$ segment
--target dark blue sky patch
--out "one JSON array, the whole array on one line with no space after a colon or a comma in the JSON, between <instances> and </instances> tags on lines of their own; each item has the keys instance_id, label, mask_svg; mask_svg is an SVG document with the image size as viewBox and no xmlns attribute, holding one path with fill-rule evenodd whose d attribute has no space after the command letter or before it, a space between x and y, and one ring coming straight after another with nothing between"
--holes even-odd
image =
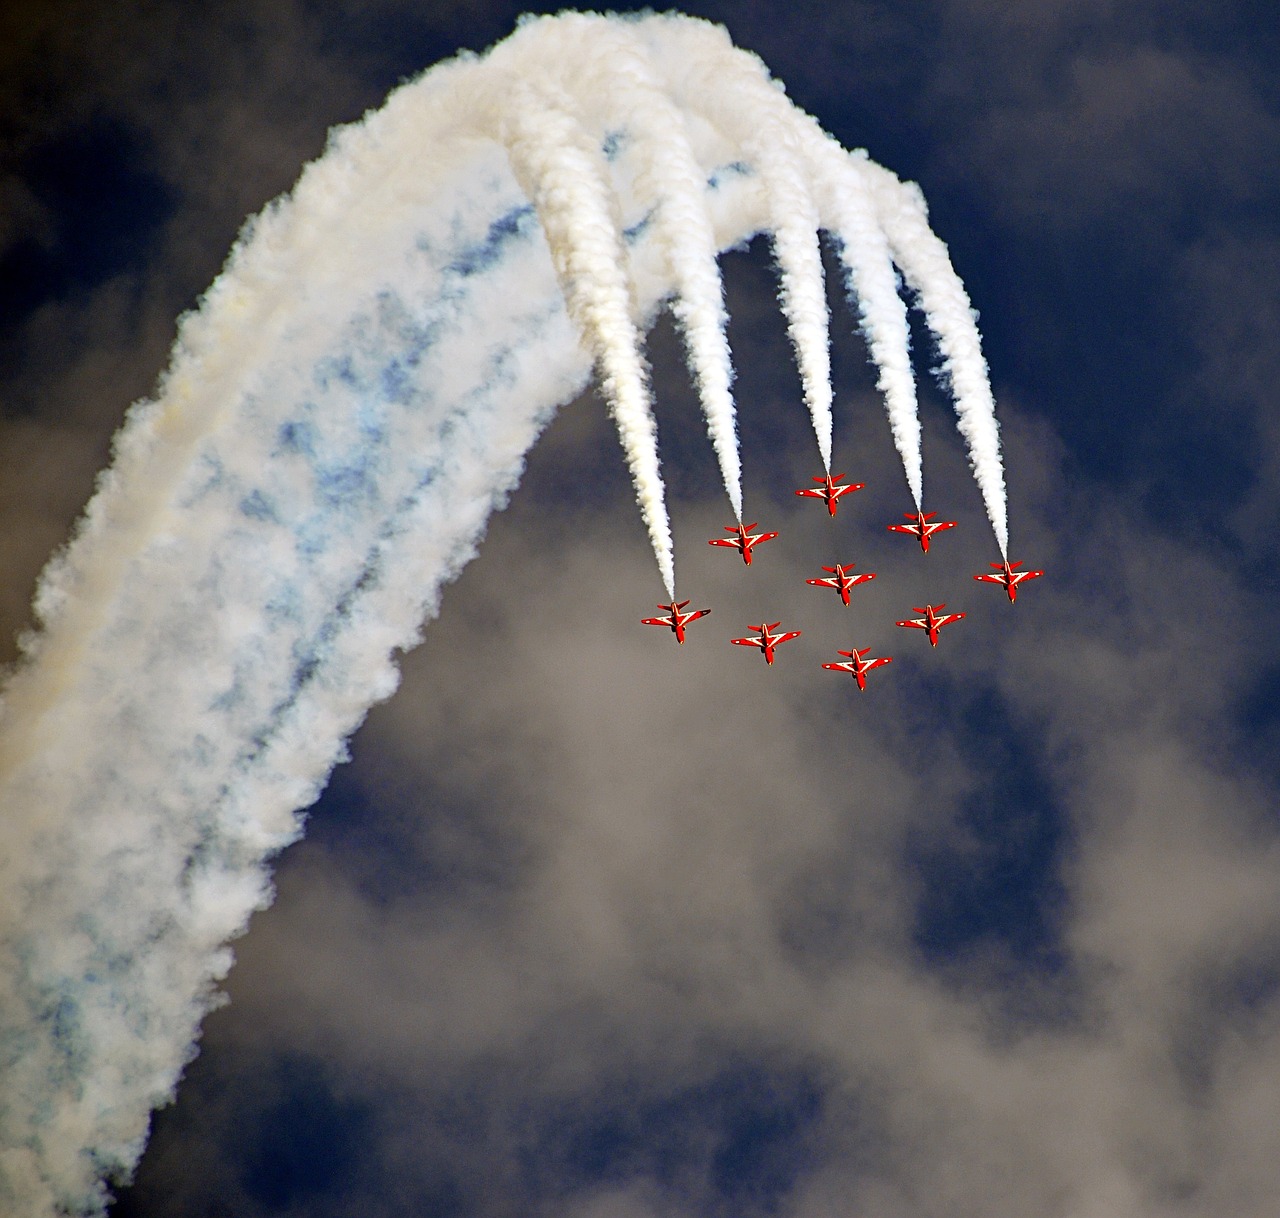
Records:
<instances>
[{"instance_id":1,"label":"dark blue sky patch","mask_svg":"<svg viewBox=\"0 0 1280 1218\"><path fill-rule=\"evenodd\" d=\"M1234 723L1238 752L1270 782L1280 781L1280 662L1273 662L1259 667L1235 708Z\"/></svg>"},{"instance_id":2,"label":"dark blue sky patch","mask_svg":"<svg viewBox=\"0 0 1280 1218\"><path fill-rule=\"evenodd\" d=\"M628 142L628 137L625 131L618 130L607 132L602 143L602 151L607 161L614 161Z\"/></svg>"},{"instance_id":3,"label":"dark blue sky patch","mask_svg":"<svg viewBox=\"0 0 1280 1218\"><path fill-rule=\"evenodd\" d=\"M726 181L735 177L754 176L754 170L747 162L736 161L727 164L716 169L708 178L709 189L716 190Z\"/></svg>"},{"instance_id":4,"label":"dark blue sky patch","mask_svg":"<svg viewBox=\"0 0 1280 1218\"><path fill-rule=\"evenodd\" d=\"M343 865L365 898L384 909L403 901L445 908L509 890L533 855L526 838L510 831L490 789L480 793L456 785L447 777L414 786L409 794L398 785L394 770L385 773L375 764L362 766L342 765L335 769L325 790L308 817L307 841L343 858ZM289 855L281 861L282 873L290 867ZM354 744L356 759L360 760L360 740Z\"/></svg>"},{"instance_id":5,"label":"dark blue sky patch","mask_svg":"<svg viewBox=\"0 0 1280 1218\"><path fill-rule=\"evenodd\" d=\"M1273 663L1255 672L1253 681L1240 702L1239 712L1245 730L1264 731L1280 727L1280 663Z\"/></svg>"},{"instance_id":6,"label":"dark blue sky patch","mask_svg":"<svg viewBox=\"0 0 1280 1218\"><path fill-rule=\"evenodd\" d=\"M229 1052L223 1056L202 1056L187 1068L184 1087L193 1097L193 1114L163 1107L153 1117L152 1152L131 1187L120 1190L109 1212L113 1218L131 1218L163 1214L208 1218L244 1212L251 1203L254 1213L305 1212L309 1202L324 1197L330 1204L376 1168L377 1143L373 1116L366 1103L337 1095L320 1060L297 1052L276 1056ZM202 1148L198 1166L191 1163L190 1139L198 1139Z\"/></svg>"},{"instance_id":7,"label":"dark blue sky patch","mask_svg":"<svg viewBox=\"0 0 1280 1218\"><path fill-rule=\"evenodd\" d=\"M280 1060L275 1071L279 1094L274 1104L255 1115L259 1135L250 1139L253 1149L244 1165L243 1184L248 1195L273 1209L285 1209L316 1195L333 1191L354 1172L368 1142L364 1132L369 1120L361 1105L335 1096L318 1062L296 1054Z\"/></svg>"},{"instance_id":8,"label":"dark blue sky patch","mask_svg":"<svg viewBox=\"0 0 1280 1218\"><path fill-rule=\"evenodd\" d=\"M46 301L89 288L131 268L139 268L153 252L157 233L175 212L178 200L169 186L148 168L148 153L137 132L116 122L97 118L68 131L38 149L22 167L25 184L46 208L54 230L48 243L36 238L20 239L0 259L0 318L9 326Z\"/></svg>"},{"instance_id":9,"label":"dark blue sky patch","mask_svg":"<svg viewBox=\"0 0 1280 1218\"><path fill-rule=\"evenodd\" d=\"M634 224L624 229L622 233L624 243L628 245L633 244L644 235L653 223L654 213L650 211Z\"/></svg>"},{"instance_id":10,"label":"dark blue sky patch","mask_svg":"<svg viewBox=\"0 0 1280 1218\"><path fill-rule=\"evenodd\" d=\"M504 254L507 246L515 239L528 236L539 226L533 205L526 204L512 210L500 217L492 223L483 241L462 250L448 269L453 274L464 277L482 273L496 264Z\"/></svg>"},{"instance_id":11,"label":"dark blue sky patch","mask_svg":"<svg viewBox=\"0 0 1280 1218\"><path fill-rule=\"evenodd\" d=\"M908 862L921 875L923 886L914 933L916 946L930 964L948 965L979 945L996 946L1017 968L1053 973L1063 966L1057 919L1065 894L1057 869L1068 842L1066 816L1047 777L1031 731L1013 721L1004 702L990 689L964 699L955 689L957 702L947 717L954 727L961 754L979 777L977 787L962 799L954 834L921 834L908 846Z\"/></svg>"},{"instance_id":12,"label":"dark blue sky patch","mask_svg":"<svg viewBox=\"0 0 1280 1218\"><path fill-rule=\"evenodd\" d=\"M807 1148L823 1115L824 1094L817 1077L803 1068L770 1069L745 1061L729 1065L708 1080L664 1095L648 1091L641 1082L614 1087L578 1106L536 1116L535 1135L525 1151L525 1173L530 1194L536 1197L643 1179L684 1196L696 1196L706 1214L774 1213L809 1161Z\"/></svg>"}]
</instances>

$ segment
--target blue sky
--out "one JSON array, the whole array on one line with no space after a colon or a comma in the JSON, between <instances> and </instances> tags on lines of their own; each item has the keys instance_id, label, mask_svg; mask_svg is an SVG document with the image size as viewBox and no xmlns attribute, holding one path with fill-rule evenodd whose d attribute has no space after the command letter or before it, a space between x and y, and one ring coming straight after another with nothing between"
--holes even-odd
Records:
<instances>
[{"instance_id":1,"label":"blue sky","mask_svg":"<svg viewBox=\"0 0 1280 1218\"><path fill-rule=\"evenodd\" d=\"M1277 24L1263 3L885 3L691 5L757 54L831 134L920 185L980 315L1004 435L1013 557L1047 569L1014 608L969 577L997 556L944 399L931 384L927 335L917 330L928 505L961 522L927 558L882 528L909 505L866 358L832 281L837 468L868 484L833 524L790 493L818 469L763 243L724 259L749 518L784 531L751 570L704 544L729 517L669 320L649 341L683 595L715 605L682 650L636 624L662 593L611 425L594 394L565 408L532 455L524 482L405 667L401 691L374 712L277 873L279 900L254 920L202 1045L115 1215L741 1215L1261 1215L1275 1212L1280 1076L1280 876L1276 868L1280 655L1269 632L1280 465ZM358 10L330 3L226 6L194 18L185 6L16 6L3 94L4 164L0 265L5 638L23 627L37 570L73 524L125 409L161 373L177 317L215 276L242 220L291 183L334 123L354 120L408 74L506 35L519 9L491 4L421 7L385 0ZM802 584L832 549L832 535L877 580L850 612ZM850 643L850 619L892 664L859 696L816 666ZM969 612L934 653L890 623L927 596ZM771 671L725 641L762 616L805 627Z\"/></svg>"}]
</instances>

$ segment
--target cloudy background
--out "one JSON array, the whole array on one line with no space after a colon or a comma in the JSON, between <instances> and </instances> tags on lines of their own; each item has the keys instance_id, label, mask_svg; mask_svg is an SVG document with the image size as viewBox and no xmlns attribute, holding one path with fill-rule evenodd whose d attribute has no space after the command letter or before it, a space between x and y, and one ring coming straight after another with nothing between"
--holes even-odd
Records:
<instances>
[{"instance_id":1,"label":"cloudy background","mask_svg":"<svg viewBox=\"0 0 1280 1218\"><path fill-rule=\"evenodd\" d=\"M980 313L1006 441L1012 554L1048 571L1013 607L969 577L997 556L946 405L923 378L926 504L961 522L927 556L882 527L910 505L879 402L843 306L835 311L836 468L869 485L833 521L790 493L818 468L763 247L724 260L744 445L747 517L783 531L751 568L704 544L730 517L669 324L650 340L682 593L715 608L682 649L637 623L662 593L611 425L594 396L566 408L535 451L524 483L405 667L401 691L371 715L297 845L279 859L277 904L256 917L174 1106L160 1113L134 1186L121 1192L115 1216L688 1215L1266 1216L1280 1210L1280 651L1272 636L1280 478L1280 25L1266 2L869 2L689 5L759 54L830 132L921 186ZM2 640L23 629L35 576L86 500L127 404L154 386L180 315L213 278L243 218L290 185L334 123L356 119L401 79L464 47L479 51L511 30L516 5L158 3L10 3L0 15L0 536ZM925 597L968 612L936 650L890 624ZM771 669L725 640L764 618L805 630ZM863 693L817 665L855 643L895 657ZM802 580L839 559L879 573L848 609Z\"/></svg>"}]
</instances>

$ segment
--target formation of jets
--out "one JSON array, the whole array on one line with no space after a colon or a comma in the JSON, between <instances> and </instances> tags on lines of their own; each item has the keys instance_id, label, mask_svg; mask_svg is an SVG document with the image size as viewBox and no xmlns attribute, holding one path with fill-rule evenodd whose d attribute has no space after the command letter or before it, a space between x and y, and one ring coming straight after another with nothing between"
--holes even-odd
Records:
<instances>
[{"instance_id":1,"label":"formation of jets","mask_svg":"<svg viewBox=\"0 0 1280 1218\"><path fill-rule=\"evenodd\" d=\"M877 577L873 572L854 574L856 563L822 566L825 576L805 580L808 585L831 588L838 593L844 605L850 606L852 589ZM925 631L932 647L937 647L940 629L967 616L962 612L943 613L947 605L942 602L913 608L919 617L897 621L895 626ZM871 647L837 652L845 660L821 664L823 669L850 673L860 690L866 689L866 674L893 661L891 656L868 658ZM754 533L756 522L725 527L728 537L711 539L708 544L738 550L746 566L751 566L753 547L778 537L777 531ZM940 531L956 527L957 521L936 521L937 512L903 513L906 523L887 525L888 530L915 536L923 553L928 553L931 536ZM801 630L780 631L781 622L750 626L755 635L729 640L735 645L759 647L767 664L773 665L776 647L801 635ZM798 489L795 494L823 500L831 517L836 517L839 498L864 488L864 483L843 483L844 474L814 477L817 487ZM665 615L642 619L642 624L666 627L674 633L678 643L684 644L686 626L711 613L710 609L685 612L690 600L658 605ZM1021 562L990 563L993 572L974 575L974 580L1002 585L1011 603L1016 602L1018 585L1045 574L1038 570L1019 570Z\"/></svg>"}]
</instances>

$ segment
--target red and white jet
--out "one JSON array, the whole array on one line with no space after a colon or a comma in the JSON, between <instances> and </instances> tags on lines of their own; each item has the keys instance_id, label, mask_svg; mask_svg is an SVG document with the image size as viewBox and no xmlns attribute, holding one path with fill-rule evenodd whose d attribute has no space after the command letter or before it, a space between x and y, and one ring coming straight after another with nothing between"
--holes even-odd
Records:
<instances>
[{"instance_id":1,"label":"red and white jet","mask_svg":"<svg viewBox=\"0 0 1280 1218\"><path fill-rule=\"evenodd\" d=\"M904 513L905 519L911 523L904 524L894 524L887 526L888 530L917 536L923 552L927 553L929 549L929 539L935 532L955 527L957 522L941 522L929 523L937 512L926 513L918 512L916 513Z\"/></svg>"},{"instance_id":2,"label":"red and white jet","mask_svg":"<svg viewBox=\"0 0 1280 1218\"><path fill-rule=\"evenodd\" d=\"M936 647L938 642L938 632L942 627L966 617L964 613L939 614L939 611L945 608L945 602L935 606L913 607L916 612L925 615L921 618L898 621L894 624L900 627L915 628L927 631L931 646Z\"/></svg>"},{"instance_id":3,"label":"red and white jet","mask_svg":"<svg viewBox=\"0 0 1280 1218\"><path fill-rule=\"evenodd\" d=\"M795 491L797 495L822 499L826 503L830 516L835 517L837 513L837 501L841 496L863 489L866 484L860 483L844 484L837 481L846 476L842 474L832 475L828 474L823 477L814 477L812 481L822 484L816 488L799 489Z\"/></svg>"},{"instance_id":4,"label":"red and white jet","mask_svg":"<svg viewBox=\"0 0 1280 1218\"><path fill-rule=\"evenodd\" d=\"M851 574L856 564L838 565L834 567L823 566L822 570L830 573L830 577L806 579L808 585L830 587L838 591L843 602L847 607L850 603L850 591L854 586L875 579L875 572L856 575Z\"/></svg>"},{"instance_id":5,"label":"red and white jet","mask_svg":"<svg viewBox=\"0 0 1280 1218\"><path fill-rule=\"evenodd\" d=\"M822 663L822 669L848 672L854 677L860 690L866 690L866 673L878 667L892 662L892 657L884 657L867 660L863 658L872 650L868 647L860 650L845 651L839 650L838 654L848 657L848 662Z\"/></svg>"},{"instance_id":6,"label":"red and white jet","mask_svg":"<svg viewBox=\"0 0 1280 1218\"><path fill-rule=\"evenodd\" d=\"M979 574L974 576L975 580L995 583L1004 586L1011 603L1015 603L1018 585L1027 580L1042 576L1045 572L1038 570L1016 571L1022 562L1006 562L989 564L998 574Z\"/></svg>"},{"instance_id":7,"label":"red and white jet","mask_svg":"<svg viewBox=\"0 0 1280 1218\"><path fill-rule=\"evenodd\" d=\"M750 565L752 560L751 551L754 546L777 537L778 532L766 532L758 534L752 534L747 531L753 528L757 525L753 522L747 525L724 526L725 530L735 536L728 538L711 539L708 544L739 549L746 565Z\"/></svg>"},{"instance_id":8,"label":"red and white jet","mask_svg":"<svg viewBox=\"0 0 1280 1218\"><path fill-rule=\"evenodd\" d=\"M658 608L668 610L667 616L642 619L642 624L669 627L675 635L678 643L683 644L685 640L685 627L690 623L711 613L711 609L703 609L686 613L679 612L691 602L687 600L679 603L673 602L669 605L659 603Z\"/></svg>"},{"instance_id":9,"label":"red and white jet","mask_svg":"<svg viewBox=\"0 0 1280 1218\"><path fill-rule=\"evenodd\" d=\"M774 649L780 644L800 636L801 631L792 631L777 633L772 632L782 623L777 622L767 625L753 625L749 628L759 632L758 637L731 639L732 644L760 647L763 653L766 663L771 665L774 660Z\"/></svg>"}]
</instances>

